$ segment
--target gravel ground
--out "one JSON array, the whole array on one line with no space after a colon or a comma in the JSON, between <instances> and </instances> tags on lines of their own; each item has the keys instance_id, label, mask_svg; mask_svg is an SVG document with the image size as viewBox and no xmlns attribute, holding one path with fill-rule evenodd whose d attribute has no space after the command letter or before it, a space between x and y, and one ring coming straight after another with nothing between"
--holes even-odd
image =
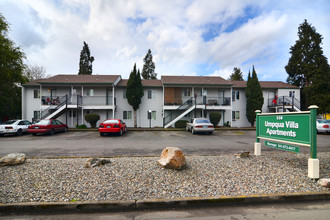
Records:
<instances>
[{"instance_id":1,"label":"gravel ground","mask_svg":"<svg viewBox=\"0 0 330 220\"><path fill-rule=\"evenodd\" d=\"M100 167L90 168L84 168L87 158L63 159L28 159L24 165L0 167L0 203L43 202L85 201L120 200L167 199L194 197L232 196L283 193L306 192L319 192L328 190L317 185L315 181L308 178L307 173L309 154L294 154L286 153L266 153L259 157L251 156L247 158L237 158L232 155L210 156L186 156L188 166L180 171L161 168L156 162L159 157L132 157L110 158L111 163ZM330 152L317 154L320 161L320 178L330 178Z\"/></svg>"}]
</instances>

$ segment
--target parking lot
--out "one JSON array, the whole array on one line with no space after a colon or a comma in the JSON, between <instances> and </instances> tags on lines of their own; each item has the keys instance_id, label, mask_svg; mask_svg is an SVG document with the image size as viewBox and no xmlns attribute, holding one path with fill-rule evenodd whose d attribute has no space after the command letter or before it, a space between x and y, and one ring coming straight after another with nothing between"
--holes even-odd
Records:
<instances>
[{"instance_id":1,"label":"parking lot","mask_svg":"<svg viewBox=\"0 0 330 220\"><path fill-rule=\"evenodd\" d=\"M185 155L215 155L233 153L241 151L248 151L253 155L255 138L255 131L239 130L240 131L224 130L215 131L213 135L207 135L203 134L193 135L191 133L183 131L129 131L122 136L110 135L112 136L101 137L97 131L71 132L55 134L56 135L43 135L33 136L28 134L21 136L8 136L0 137L0 156L16 152L24 153L29 157L87 157L96 156L101 157L124 156L152 156L159 155L164 148L170 146L176 146L182 149ZM318 134L318 152L330 152L330 135ZM262 152L284 152L264 146L264 141L262 141ZM309 148L305 147L301 147L301 153L310 153Z\"/></svg>"}]
</instances>

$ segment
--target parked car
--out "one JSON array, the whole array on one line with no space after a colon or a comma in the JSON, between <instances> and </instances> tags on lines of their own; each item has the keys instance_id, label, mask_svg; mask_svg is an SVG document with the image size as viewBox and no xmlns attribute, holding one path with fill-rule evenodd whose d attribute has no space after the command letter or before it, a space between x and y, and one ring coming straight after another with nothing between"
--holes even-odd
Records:
<instances>
[{"instance_id":1,"label":"parked car","mask_svg":"<svg viewBox=\"0 0 330 220\"><path fill-rule=\"evenodd\" d=\"M211 124L209 120L205 118L192 118L190 122L186 124L186 131L191 131L193 135L194 134L201 132L202 133L207 133L212 134L214 130L214 128L213 124Z\"/></svg>"},{"instance_id":2,"label":"parked car","mask_svg":"<svg viewBox=\"0 0 330 220\"><path fill-rule=\"evenodd\" d=\"M113 133L117 133L121 136L122 134L126 132L126 123L119 119L108 119L101 123L100 122L99 129L100 135L103 136L106 134Z\"/></svg>"},{"instance_id":3,"label":"parked car","mask_svg":"<svg viewBox=\"0 0 330 220\"><path fill-rule=\"evenodd\" d=\"M0 134L1 136L5 134L13 134L19 136L23 134L28 132L28 126L32 123L27 120L8 120L0 125Z\"/></svg>"},{"instance_id":4,"label":"parked car","mask_svg":"<svg viewBox=\"0 0 330 220\"><path fill-rule=\"evenodd\" d=\"M42 119L36 123L29 126L28 131L28 133L30 133L35 136L36 135L40 133L46 133L52 135L59 132L66 132L68 128L67 125L55 119Z\"/></svg>"},{"instance_id":5,"label":"parked car","mask_svg":"<svg viewBox=\"0 0 330 220\"><path fill-rule=\"evenodd\" d=\"M322 119L317 119L316 121L317 133L330 133L330 120Z\"/></svg>"}]
</instances>

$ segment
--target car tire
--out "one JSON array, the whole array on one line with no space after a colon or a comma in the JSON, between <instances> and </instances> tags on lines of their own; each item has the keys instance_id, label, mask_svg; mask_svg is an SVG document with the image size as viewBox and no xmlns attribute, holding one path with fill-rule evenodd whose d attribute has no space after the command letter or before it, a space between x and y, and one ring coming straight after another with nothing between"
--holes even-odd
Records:
<instances>
[{"instance_id":1,"label":"car tire","mask_svg":"<svg viewBox=\"0 0 330 220\"><path fill-rule=\"evenodd\" d=\"M122 136L123 134L123 130L121 129L119 133L119 136Z\"/></svg>"},{"instance_id":2,"label":"car tire","mask_svg":"<svg viewBox=\"0 0 330 220\"><path fill-rule=\"evenodd\" d=\"M50 135L54 135L55 133L53 129L50 131Z\"/></svg>"},{"instance_id":3,"label":"car tire","mask_svg":"<svg viewBox=\"0 0 330 220\"><path fill-rule=\"evenodd\" d=\"M100 136L104 136L104 133L102 132L100 132Z\"/></svg>"},{"instance_id":4,"label":"car tire","mask_svg":"<svg viewBox=\"0 0 330 220\"><path fill-rule=\"evenodd\" d=\"M18 129L20 130L17 130L16 135L17 136L21 136L22 134L22 129Z\"/></svg>"},{"instance_id":5,"label":"car tire","mask_svg":"<svg viewBox=\"0 0 330 220\"><path fill-rule=\"evenodd\" d=\"M212 133L214 132L209 132L210 135L214 134Z\"/></svg>"},{"instance_id":6,"label":"car tire","mask_svg":"<svg viewBox=\"0 0 330 220\"><path fill-rule=\"evenodd\" d=\"M68 129L65 127L64 129L64 133L66 133Z\"/></svg>"},{"instance_id":7,"label":"car tire","mask_svg":"<svg viewBox=\"0 0 330 220\"><path fill-rule=\"evenodd\" d=\"M38 134L36 133L32 133L33 136L36 136Z\"/></svg>"}]
</instances>

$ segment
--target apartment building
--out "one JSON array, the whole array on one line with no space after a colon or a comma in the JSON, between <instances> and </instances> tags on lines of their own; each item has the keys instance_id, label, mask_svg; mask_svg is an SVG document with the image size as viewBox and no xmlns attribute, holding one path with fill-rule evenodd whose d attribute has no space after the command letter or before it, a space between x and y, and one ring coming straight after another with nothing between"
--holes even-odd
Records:
<instances>
[{"instance_id":1,"label":"apartment building","mask_svg":"<svg viewBox=\"0 0 330 220\"><path fill-rule=\"evenodd\" d=\"M144 95L137 111L137 127L173 127L178 120L189 120L194 117L209 117L210 112L218 112L222 116L218 126L229 125L233 127L250 127L245 115L246 99L245 95L246 81L230 81L214 76L162 76L160 80L142 80L142 85L144 89ZM22 117L31 120L43 118L57 118L71 127L83 124L89 125L85 120L85 114L96 113L101 115L97 125L108 118L120 118L130 127L134 127L133 110L126 100L126 91L127 79L122 79L120 75L57 75L50 78L27 83L23 85L22 94ZM264 97L263 112L300 111L300 88L282 82L260 81Z\"/></svg>"}]
</instances>

